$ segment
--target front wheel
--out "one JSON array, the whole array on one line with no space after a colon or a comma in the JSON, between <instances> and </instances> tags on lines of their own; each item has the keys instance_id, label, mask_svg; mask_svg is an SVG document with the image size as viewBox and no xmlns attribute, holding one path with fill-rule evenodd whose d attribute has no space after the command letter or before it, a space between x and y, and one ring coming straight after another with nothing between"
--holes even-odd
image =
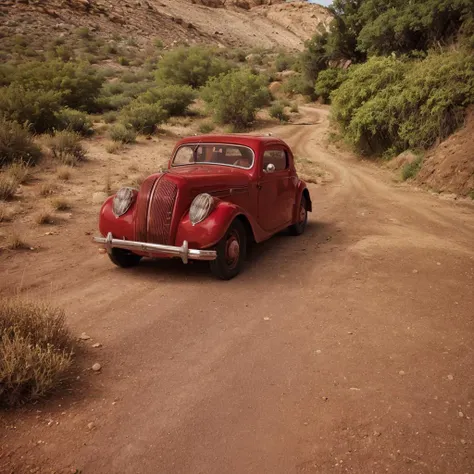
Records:
<instances>
[{"instance_id":1,"label":"front wheel","mask_svg":"<svg viewBox=\"0 0 474 474\"><path fill-rule=\"evenodd\" d=\"M247 236L246 231L242 223L238 220L234 220L224 236L218 243L216 247L217 256L216 260L210 262L210 268L212 273L218 278L224 280L229 280L233 278L240 272L244 262L246 254L247 242Z\"/></svg>"},{"instance_id":2,"label":"front wheel","mask_svg":"<svg viewBox=\"0 0 474 474\"><path fill-rule=\"evenodd\" d=\"M308 218L307 203L306 198L302 195L298 215L298 221L294 224L289 227L290 234L297 236L303 234L305 230L307 223Z\"/></svg>"},{"instance_id":3,"label":"front wheel","mask_svg":"<svg viewBox=\"0 0 474 474\"><path fill-rule=\"evenodd\" d=\"M111 261L116 265L122 268L128 268L136 266L141 261L142 257L131 252L123 249L116 248L112 248L111 252L108 255Z\"/></svg>"}]
</instances>

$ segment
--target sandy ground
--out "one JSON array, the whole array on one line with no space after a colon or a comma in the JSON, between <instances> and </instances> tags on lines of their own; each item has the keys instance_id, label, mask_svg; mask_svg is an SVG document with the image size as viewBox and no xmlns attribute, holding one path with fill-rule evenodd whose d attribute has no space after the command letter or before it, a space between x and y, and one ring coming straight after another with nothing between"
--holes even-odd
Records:
<instances>
[{"instance_id":1,"label":"sandy ground","mask_svg":"<svg viewBox=\"0 0 474 474\"><path fill-rule=\"evenodd\" d=\"M252 250L244 273L231 282L214 281L205 264L183 266L179 261L145 262L129 272L114 267L89 241L96 226L97 206L79 207L37 251L1 254L1 294L22 290L32 297L47 296L66 309L74 333L86 332L92 339L84 343L84 368L100 361L103 368L99 374L84 369L68 394L19 411L3 413L0 423L0 473L137 473L469 473L474 471L473 420L474 215L472 206L438 198L394 182L391 174L337 149L327 141L327 109L304 108L304 121L314 125L288 125L273 129L273 133L286 139L300 156L313 161L330 176L322 186L310 185L314 210L306 233L298 238L280 235ZM91 161L82 171L99 175L103 163L91 147ZM104 345L97 350L90 347L97 341Z\"/></svg>"}]
</instances>

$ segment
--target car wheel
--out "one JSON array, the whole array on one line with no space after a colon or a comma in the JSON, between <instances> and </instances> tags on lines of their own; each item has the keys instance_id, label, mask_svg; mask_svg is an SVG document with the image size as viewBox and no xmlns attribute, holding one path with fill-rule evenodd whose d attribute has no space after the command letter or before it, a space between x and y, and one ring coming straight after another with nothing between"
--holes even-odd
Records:
<instances>
[{"instance_id":1,"label":"car wheel","mask_svg":"<svg viewBox=\"0 0 474 474\"><path fill-rule=\"evenodd\" d=\"M307 225L308 215L306 198L302 195L298 216L298 221L294 224L289 227L290 234L297 236L303 234Z\"/></svg>"},{"instance_id":2,"label":"car wheel","mask_svg":"<svg viewBox=\"0 0 474 474\"><path fill-rule=\"evenodd\" d=\"M210 267L213 274L218 278L224 280L229 280L233 278L240 272L244 262L246 254L247 238L246 231L242 223L238 220L234 220L227 231L224 237L218 243L216 247L217 256L216 260L210 262Z\"/></svg>"},{"instance_id":3,"label":"car wheel","mask_svg":"<svg viewBox=\"0 0 474 474\"><path fill-rule=\"evenodd\" d=\"M116 265L122 268L129 268L138 265L142 257L133 253L123 249L113 248L110 253L108 253L110 260Z\"/></svg>"}]
</instances>

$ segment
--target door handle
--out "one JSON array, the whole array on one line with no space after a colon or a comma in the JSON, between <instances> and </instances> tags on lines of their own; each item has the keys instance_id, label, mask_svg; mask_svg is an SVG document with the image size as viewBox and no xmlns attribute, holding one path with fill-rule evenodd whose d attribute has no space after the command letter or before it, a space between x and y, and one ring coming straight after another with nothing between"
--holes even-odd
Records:
<instances>
[{"instance_id":1,"label":"door handle","mask_svg":"<svg viewBox=\"0 0 474 474\"><path fill-rule=\"evenodd\" d=\"M262 185L261 184L257 184L257 189L260 190L262 189Z\"/></svg>"}]
</instances>

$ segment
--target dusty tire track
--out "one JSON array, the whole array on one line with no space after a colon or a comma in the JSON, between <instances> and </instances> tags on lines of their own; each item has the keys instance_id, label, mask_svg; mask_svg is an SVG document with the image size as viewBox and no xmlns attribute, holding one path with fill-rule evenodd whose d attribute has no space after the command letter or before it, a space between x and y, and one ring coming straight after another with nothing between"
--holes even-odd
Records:
<instances>
[{"instance_id":1,"label":"dusty tire track","mask_svg":"<svg viewBox=\"0 0 474 474\"><path fill-rule=\"evenodd\" d=\"M179 262L147 262L128 273L114 268L85 243L79 255L68 257L66 247L55 256L37 255L35 268L21 277L20 267L8 272L12 283L21 279L34 294L52 286L62 289L51 297L66 308L75 331L85 331L105 346L94 358L103 362L103 373L94 377L85 372L88 389L70 399L50 401L39 409L6 416L1 442L4 473L17 464L39 467L39 472L68 472L74 467L85 473L379 473L465 473L473 470L473 342L474 218L471 208L445 202L393 182L388 174L327 144L327 109L303 108L304 117L316 125L278 127L273 132L286 139L297 151L331 172L332 180L323 186L311 186L314 208L307 234L297 238L281 235L253 249L245 273L228 284L212 280L205 265L182 266ZM45 426L48 418L61 421L59 425ZM97 426L90 432L86 424L92 421Z\"/></svg>"}]
</instances>

